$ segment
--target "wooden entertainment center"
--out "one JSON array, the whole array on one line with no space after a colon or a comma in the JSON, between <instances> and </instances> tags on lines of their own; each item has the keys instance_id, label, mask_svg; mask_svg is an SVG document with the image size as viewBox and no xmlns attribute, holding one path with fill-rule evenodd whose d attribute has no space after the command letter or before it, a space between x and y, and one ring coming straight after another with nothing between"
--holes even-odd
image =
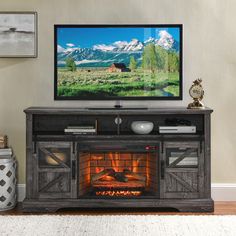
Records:
<instances>
[{"instance_id":1,"label":"wooden entertainment center","mask_svg":"<svg viewBox=\"0 0 236 236\"><path fill-rule=\"evenodd\" d=\"M27 141L26 146L26 197L23 203L23 211L28 212L52 212L64 208L82 208L87 209L96 208L143 208L147 209L174 208L180 211L192 212L212 212L215 204L211 198L211 175L210 118L212 110L208 108L204 109L169 108L143 109L110 109L106 108L96 109L41 107L31 107L25 110L26 116ZM167 120L187 121L196 127L196 133L186 134L179 133L173 134L159 134L159 126L165 125ZM97 133L92 135L84 134L65 134L64 129L70 125L89 125L97 123ZM154 129L150 134L144 135L135 134L131 129L132 121L150 121L154 123Z\"/></svg>"}]
</instances>

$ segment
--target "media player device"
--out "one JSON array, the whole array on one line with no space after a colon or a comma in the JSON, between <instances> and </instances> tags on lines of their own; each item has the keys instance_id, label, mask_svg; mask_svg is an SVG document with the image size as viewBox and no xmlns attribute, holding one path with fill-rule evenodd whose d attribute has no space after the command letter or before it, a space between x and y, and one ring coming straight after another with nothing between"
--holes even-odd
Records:
<instances>
[{"instance_id":1,"label":"media player device","mask_svg":"<svg viewBox=\"0 0 236 236\"><path fill-rule=\"evenodd\" d=\"M196 126L159 126L159 133L196 133Z\"/></svg>"}]
</instances>

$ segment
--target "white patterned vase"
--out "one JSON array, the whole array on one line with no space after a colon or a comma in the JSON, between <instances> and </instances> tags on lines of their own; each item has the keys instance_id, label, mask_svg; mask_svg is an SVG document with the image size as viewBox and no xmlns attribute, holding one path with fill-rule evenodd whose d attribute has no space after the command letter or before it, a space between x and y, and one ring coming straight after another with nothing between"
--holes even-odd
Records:
<instances>
[{"instance_id":1,"label":"white patterned vase","mask_svg":"<svg viewBox=\"0 0 236 236\"><path fill-rule=\"evenodd\" d=\"M16 203L16 161L14 157L9 157L3 158L5 157L0 157L0 211L1 211L9 210L15 207Z\"/></svg>"}]
</instances>

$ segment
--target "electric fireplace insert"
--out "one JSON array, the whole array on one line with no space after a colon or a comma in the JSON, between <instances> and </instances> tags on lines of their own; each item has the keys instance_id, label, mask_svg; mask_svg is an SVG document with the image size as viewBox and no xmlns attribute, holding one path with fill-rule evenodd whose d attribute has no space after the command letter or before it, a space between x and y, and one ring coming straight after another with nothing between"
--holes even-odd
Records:
<instances>
[{"instance_id":1,"label":"electric fireplace insert","mask_svg":"<svg viewBox=\"0 0 236 236\"><path fill-rule=\"evenodd\" d=\"M79 198L134 198L157 197L159 196L159 158L158 160L159 144L156 142L151 142L145 141L139 142L135 141L127 141L123 143L120 141L106 142L102 141L94 143L94 142L79 143L77 148L78 152L78 194Z\"/></svg>"}]
</instances>

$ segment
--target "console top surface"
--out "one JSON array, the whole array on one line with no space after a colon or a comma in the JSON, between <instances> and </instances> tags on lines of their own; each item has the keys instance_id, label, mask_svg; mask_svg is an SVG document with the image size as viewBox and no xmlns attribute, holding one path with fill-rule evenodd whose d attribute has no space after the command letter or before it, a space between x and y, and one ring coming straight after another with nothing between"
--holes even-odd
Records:
<instances>
[{"instance_id":1,"label":"console top surface","mask_svg":"<svg viewBox=\"0 0 236 236\"><path fill-rule=\"evenodd\" d=\"M144 114L148 115L169 114L208 114L213 112L213 110L209 108L199 109L188 109L185 107L167 107L157 108L135 107L124 107L120 108L104 107L98 108L100 107L89 107L85 108L77 107L30 107L24 110L25 113L38 114L89 114L93 115L98 114L102 114L106 115L113 114Z\"/></svg>"}]
</instances>

